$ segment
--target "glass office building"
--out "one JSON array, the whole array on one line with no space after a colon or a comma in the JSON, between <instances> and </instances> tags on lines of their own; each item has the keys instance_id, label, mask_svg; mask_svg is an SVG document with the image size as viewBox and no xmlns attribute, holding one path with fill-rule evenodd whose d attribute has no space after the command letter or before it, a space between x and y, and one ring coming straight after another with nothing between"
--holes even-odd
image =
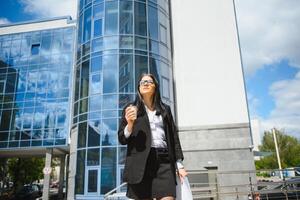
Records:
<instances>
[{"instance_id":1,"label":"glass office building","mask_svg":"<svg viewBox=\"0 0 300 200\"><path fill-rule=\"evenodd\" d=\"M76 52L74 100L73 125L78 131L75 191L76 199L98 198L121 184L126 148L118 143L117 131L122 110L125 104L134 100L136 92L137 80L142 73L153 73L159 81L163 101L167 103L173 107L173 88L171 50L169 2L165 0L142 0L138 1L128 0L80 0L78 4Z\"/></svg>"},{"instance_id":2,"label":"glass office building","mask_svg":"<svg viewBox=\"0 0 300 200\"><path fill-rule=\"evenodd\" d=\"M68 145L70 113L72 78L75 26L70 27L58 28L45 30L31 31L25 30L22 32L10 34L0 35L0 139L0 150L14 150L24 148L28 149L38 147L55 147Z\"/></svg>"}]
</instances>

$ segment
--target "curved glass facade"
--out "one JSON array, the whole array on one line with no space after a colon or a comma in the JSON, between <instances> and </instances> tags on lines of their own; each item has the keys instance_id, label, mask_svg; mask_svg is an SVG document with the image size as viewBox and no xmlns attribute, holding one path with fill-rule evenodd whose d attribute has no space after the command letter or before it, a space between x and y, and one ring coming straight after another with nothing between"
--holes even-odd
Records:
<instances>
[{"instance_id":1,"label":"curved glass facade","mask_svg":"<svg viewBox=\"0 0 300 200\"><path fill-rule=\"evenodd\" d=\"M142 0L138 1L128 0L80 0L78 4L78 25L75 82L73 122L73 127L78 127L77 158L77 166L75 192L78 198L85 196L101 196L121 184L126 148L118 143L117 134L119 119L124 105L135 99L137 80L142 73L151 73L155 75L160 83L163 101L173 106L173 90L171 50L169 7L169 0Z\"/></svg>"},{"instance_id":2,"label":"curved glass facade","mask_svg":"<svg viewBox=\"0 0 300 200\"><path fill-rule=\"evenodd\" d=\"M73 63L75 27L60 28L4 35L0 35L0 148L7 148L12 149L22 147L44 147L67 146L67 140L69 136L69 122L71 97L72 69Z\"/></svg>"}]
</instances>

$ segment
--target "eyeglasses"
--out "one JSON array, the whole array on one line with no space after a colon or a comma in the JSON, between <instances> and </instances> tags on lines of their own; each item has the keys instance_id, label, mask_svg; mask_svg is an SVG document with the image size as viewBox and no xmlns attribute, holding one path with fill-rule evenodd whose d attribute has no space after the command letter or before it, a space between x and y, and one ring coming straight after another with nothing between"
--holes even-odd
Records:
<instances>
[{"instance_id":1,"label":"eyeglasses","mask_svg":"<svg viewBox=\"0 0 300 200\"><path fill-rule=\"evenodd\" d=\"M151 85L155 83L151 80L141 80L139 83L139 85L143 85L150 84Z\"/></svg>"}]
</instances>

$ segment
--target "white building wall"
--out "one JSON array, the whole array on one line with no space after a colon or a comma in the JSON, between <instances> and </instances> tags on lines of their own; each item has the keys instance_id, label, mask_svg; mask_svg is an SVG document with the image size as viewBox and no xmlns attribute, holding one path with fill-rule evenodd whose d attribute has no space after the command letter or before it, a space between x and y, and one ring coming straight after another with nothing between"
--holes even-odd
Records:
<instances>
[{"instance_id":1,"label":"white building wall","mask_svg":"<svg viewBox=\"0 0 300 200\"><path fill-rule=\"evenodd\" d=\"M59 18L54 18L46 20L34 21L29 21L24 23L6 24L0 26L0 35L10 34L28 32L42 30L53 29L58 28L62 28L66 27L73 26L75 25L75 21L72 21L70 17L57 17Z\"/></svg>"},{"instance_id":2,"label":"white building wall","mask_svg":"<svg viewBox=\"0 0 300 200\"><path fill-rule=\"evenodd\" d=\"M186 127L206 125L242 123L249 123L242 70L240 56L233 0L171 0L173 28L174 73L176 86L177 114L177 118L179 127Z\"/></svg>"},{"instance_id":3,"label":"white building wall","mask_svg":"<svg viewBox=\"0 0 300 200\"><path fill-rule=\"evenodd\" d=\"M252 119L251 122L251 128L253 143L253 148L255 151L259 151L258 147L262 144L262 140L260 132L260 123L258 119Z\"/></svg>"}]
</instances>

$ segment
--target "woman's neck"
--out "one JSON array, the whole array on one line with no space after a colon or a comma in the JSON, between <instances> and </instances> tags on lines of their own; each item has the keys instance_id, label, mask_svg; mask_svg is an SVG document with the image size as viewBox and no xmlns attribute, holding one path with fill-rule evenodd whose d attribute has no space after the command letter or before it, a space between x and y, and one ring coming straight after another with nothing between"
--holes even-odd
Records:
<instances>
[{"instance_id":1,"label":"woman's neck","mask_svg":"<svg viewBox=\"0 0 300 200\"><path fill-rule=\"evenodd\" d=\"M154 110L153 99L153 97L147 97L149 98L146 97L142 100L144 100L144 103L147 108L152 111Z\"/></svg>"}]
</instances>

